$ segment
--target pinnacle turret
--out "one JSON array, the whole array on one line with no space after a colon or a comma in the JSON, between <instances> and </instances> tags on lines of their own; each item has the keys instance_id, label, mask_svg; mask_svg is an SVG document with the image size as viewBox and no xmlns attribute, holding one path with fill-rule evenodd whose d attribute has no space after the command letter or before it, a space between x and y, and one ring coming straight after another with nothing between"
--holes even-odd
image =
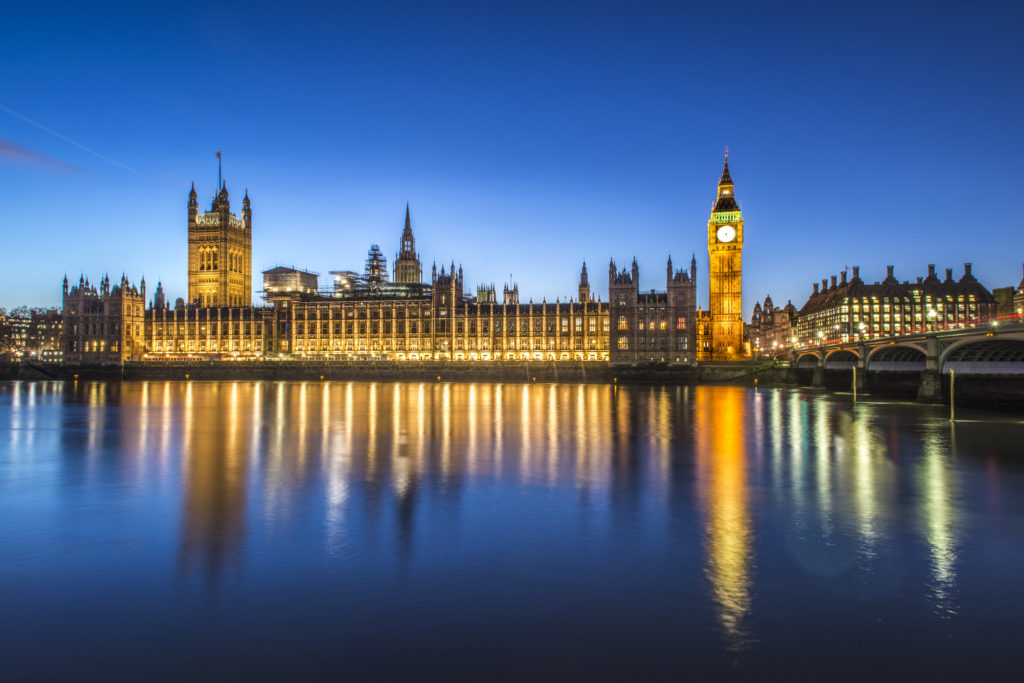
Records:
<instances>
[{"instance_id":1,"label":"pinnacle turret","mask_svg":"<svg viewBox=\"0 0 1024 683\"><path fill-rule=\"evenodd\" d=\"M741 209L735 199L734 190L734 184L729 171L728 162L728 151L726 151L722 175L718 184L718 189L716 202L713 209L714 212L727 212L738 211Z\"/></svg>"}]
</instances>

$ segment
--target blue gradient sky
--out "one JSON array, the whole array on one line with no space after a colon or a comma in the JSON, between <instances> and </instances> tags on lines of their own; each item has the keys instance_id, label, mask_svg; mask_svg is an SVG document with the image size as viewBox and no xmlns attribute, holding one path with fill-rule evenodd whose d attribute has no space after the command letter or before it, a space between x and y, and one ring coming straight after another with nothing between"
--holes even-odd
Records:
<instances>
[{"instance_id":1,"label":"blue gradient sky","mask_svg":"<svg viewBox=\"0 0 1024 683\"><path fill-rule=\"evenodd\" d=\"M0 26L0 105L65 137L52 134L0 110L0 226L5 256L0 274L0 306L59 304L60 277L109 273L163 282L170 298L186 295L186 200L192 179L207 206L216 182L216 150L220 147L234 207L248 187L254 213L254 271L285 263L315 270L360 269L371 241L394 257L408 199L426 274L432 261L462 263L469 284L518 280L523 297L574 296L579 262L587 260L596 291L606 297L609 256L623 266L638 257L642 288L663 287L667 254L682 266L697 252L701 303L707 302L706 225L725 145L746 221L744 309L769 293L777 303L803 303L813 281L858 264L866 280L881 279L889 262L902 280L924 273L928 262L959 271L966 260L989 288L1019 283L1024 252L1021 167L1024 66L1022 3L750 3L473 3L232 4L175 2L152 8L149 3L10 4Z\"/></svg>"}]
</instances>

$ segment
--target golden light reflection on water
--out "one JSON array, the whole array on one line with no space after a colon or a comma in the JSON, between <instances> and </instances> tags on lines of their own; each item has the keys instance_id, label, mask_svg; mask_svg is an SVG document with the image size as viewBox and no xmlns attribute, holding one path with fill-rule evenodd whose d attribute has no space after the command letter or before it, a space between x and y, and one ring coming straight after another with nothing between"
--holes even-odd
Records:
<instances>
[{"instance_id":1,"label":"golden light reflection on water","mask_svg":"<svg viewBox=\"0 0 1024 683\"><path fill-rule=\"evenodd\" d=\"M702 567L719 627L735 649L750 641L756 582L754 510L760 495L776 503L784 533L797 537L789 551L798 569L839 573L859 572L868 582L900 522L900 502L910 499L916 513L918 539L927 550L928 582L924 592L936 614L955 614L958 553L958 470L951 451L947 422L929 423L912 433L910 473L900 480L901 444L886 408L869 404L852 407L820 395L729 387L617 388L594 385L527 385L406 383L141 382L120 384L82 383L71 388L80 404L82 472L94 482L104 453L116 451L123 485L141 487L147 477L157 477L163 490L172 490L179 476L181 503L179 558L183 570L199 567L212 577L243 560L247 529L265 526L279 532L317 496L323 509L316 509L327 553L340 554L353 533L352 516L395 520L398 545L406 552L412 547L416 515L434 495L456 500L475 482L515 481L524 486L578 491L580 504L603 500L608 508L642 498L651 505L622 508L626 514L671 515L670 498L689 499L691 466L703 539ZM37 409L65 385L25 383L10 386L11 431L5 442L18 472L37 447ZM856 549L858 567L828 555L844 544Z\"/></svg>"},{"instance_id":2,"label":"golden light reflection on water","mask_svg":"<svg viewBox=\"0 0 1024 683\"><path fill-rule=\"evenodd\" d=\"M721 626L732 648L738 649L744 646L748 638L745 620L751 608L752 538L748 491L745 430L747 415L746 390L735 387L697 387L694 396L694 411L696 434L695 447L698 493L702 502L705 518L706 569Z\"/></svg>"}]
</instances>

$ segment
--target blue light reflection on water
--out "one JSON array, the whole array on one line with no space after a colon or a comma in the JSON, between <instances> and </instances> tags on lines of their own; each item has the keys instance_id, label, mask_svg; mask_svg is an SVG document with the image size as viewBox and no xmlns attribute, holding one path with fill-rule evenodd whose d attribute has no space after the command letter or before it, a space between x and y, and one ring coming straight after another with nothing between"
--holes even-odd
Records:
<instances>
[{"instance_id":1,"label":"blue light reflection on water","mask_svg":"<svg viewBox=\"0 0 1024 683\"><path fill-rule=\"evenodd\" d=\"M1013 661L1024 568L1024 475L1020 421L980 414L952 428L940 408L873 401L851 407L849 397L729 387L610 387L594 385L138 382L0 384L0 583L3 668L16 678L115 672L162 678L305 675L503 677L671 678L686 675L725 677L829 670L832 678L927 674L940 679L1008 670Z\"/></svg>"}]
</instances>

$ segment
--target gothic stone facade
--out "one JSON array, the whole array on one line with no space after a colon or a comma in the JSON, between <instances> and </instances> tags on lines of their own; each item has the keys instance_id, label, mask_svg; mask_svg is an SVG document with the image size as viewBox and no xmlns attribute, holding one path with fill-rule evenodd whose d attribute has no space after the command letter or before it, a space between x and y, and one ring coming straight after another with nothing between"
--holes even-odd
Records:
<instances>
[{"instance_id":1,"label":"gothic stone facade","mask_svg":"<svg viewBox=\"0 0 1024 683\"><path fill-rule=\"evenodd\" d=\"M666 269L666 291L639 291L639 266L634 258L630 271L617 272L614 260L609 263L609 301L611 325L610 361L619 363L652 362L689 362L695 359L696 263L692 258L689 272L674 269L670 257Z\"/></svg>"},{"instance_id":2,"label":"gothic stone facade","mask_svg":"<svg viewBox=\"0 0 1024 683\"><path fill-rule=\"evenodd\" d=\"M718 185L717 198L709 220L707 233L709 257L710 349L710 360L736 360L746 355L743 339L744 326L742 319L742 254L744 239L744 220L736 198L726 156L722 175Z\"/></svg>"},{"instance_id":3,"label":"gothic stone facade","mask_svg":"<svg viewBox=\"0 0 1024 683\"><path fill-rule=\"evenodd\" d=\"M763 306L760 302L756 303L749 327L750 346L752 354L757 357L774 356L792 348L795 338L798 315L796 308L790 300L783 308L776 308L770 295L765 298Z\"/></svg>"},{"instance_id":4,"label":"gothic stone facade","mask_svg":"<svg viewBox=\"0 0 1024 683\"><path fill-rule=\"evenodd\" d=\"M91 285L83 276L77 286L70 287L65 276L63 287L63 299L62 356L64 361L91 363L120 363L127 360L139 360L145 353L144 332L145 281L137 288L122 275L121 284L111 287L109 277L103 276L98 288Z\"/></svg>"},{"instance_id":5,"label":"gothic stone facade","mask_svg":"<svg viewBox=\"0 0 1024 683\"><path fill-rule=\"evenodd\" d=\"M221 179L209 211L200 214L194 183L188 199L188 297L171 308L159 287L152 308L142 313L145 291L128 286L91 288L84 282L65 295L65 359L118 362L138 358L314 357L344 359L554 360L558 361L671 362L742 357L741 270L743 222L726 162L708 229L711 311L696 312L696 262L692 259L689 271L674 270L669 259L665 291L640 292L636 260L629 271L616 272L614 261L609 264L609 302L603 303L592 296L585 264L578 284L578 300L520 303L517 287L506 287L500 304L491 285L479 287L476 298L465 294L461 268L434 270L429 284L420 282L422 269L414 241L408 207L391 283L382 263L360 287L338 288L331 294L301 290L274 297L270 306L251 306L251 205L246 191L240 219L231 213L227 187Z\"/></svg>"},{"instance_id":6,"label":"gothic stone facade","mask_svg":"<svg viewBox=\"0 0 1024 683\"><path fill-rule=\"evenodd\" d=\"M222 183L209 211L200 214L194 183L189 194L188 211L188 303L201 306L251 306L252 269L251 264L252 224L251 206L247 191L243 200L242 216L239 220L231 211L226 183Z\"/></svg>"}]
</instances>

